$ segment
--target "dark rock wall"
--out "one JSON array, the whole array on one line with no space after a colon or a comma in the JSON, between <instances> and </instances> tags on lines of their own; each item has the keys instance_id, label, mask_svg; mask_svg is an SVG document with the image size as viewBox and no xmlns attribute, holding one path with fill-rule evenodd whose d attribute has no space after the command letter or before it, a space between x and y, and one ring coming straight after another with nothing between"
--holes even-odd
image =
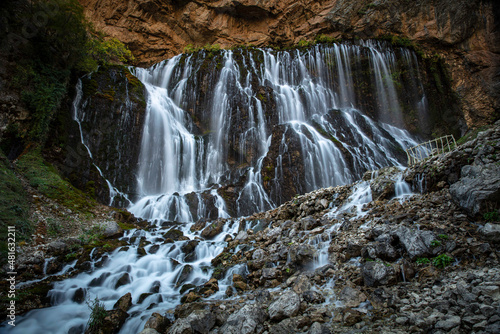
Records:
<instances>
[{"instance_id":1,"label":"dark rock wall","mask_svg":"<svg viewBox=\"0 0 500 334\"><path fill-rule=\"evenodd\" d=\"M91 159L87 150L82 143L80 130L77 122L72 122L69 132L69 137L63 171L75 185L83 189L87 189L91 192L102 202L108 204L110 199L109 188L103 177L108 180L116 187L133 199L137 181L135 175L145 114L146 102L144 86L138 79L131 75L127 68L120 66L100 67L97 72L81 79L82 85L82 98L76 106L78 119L80 120L84 143L92 153ZM120 206L130 204L118 195L112 204ZM95 165L102 171L102 178Z\"/></svg>"}]
</instances>

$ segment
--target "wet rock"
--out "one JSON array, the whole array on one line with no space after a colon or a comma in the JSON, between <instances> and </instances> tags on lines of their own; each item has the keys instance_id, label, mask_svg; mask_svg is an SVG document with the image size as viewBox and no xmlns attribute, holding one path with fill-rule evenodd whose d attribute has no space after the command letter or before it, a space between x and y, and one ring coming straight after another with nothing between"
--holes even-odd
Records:
<instances>
[{"instance_id":1,"label":"wet rock","mask_svg":"<svg viewBox=\"0 0 500 334\"><path fill-rule=\"evenodd\" d=\"M392 266L388 266L382 263L374 262L368 262L363 265L362 270L362 274L365 286L377 287L376 286L392 284L396 282L396 274L395 270Z\"/></svg>"},{"instance_id":2,"label":"wet rock","mask_svg":"<svg viewBox=\"0 0 500 334\"><path fill-rule=\"evenodd\" d=\"M154 245L153 245L148 249L150 250L148 250L150 254L156 254L160 247L160 245L156 244Z\"/></svg>"},{"instance_id":3,"label":"wet rock","mask_svg":"<svg viewBox=\"0 0 500 334\"><path fill-rule=\"evenodd\" d=\"M201 299L201 296L192 291L186 295L181 298L181 303L190 303L198 300Z\"/></svg>"},{"instance_id":4,"label":"wet rock","mask_svg":"<svg viewBox=\"0 0 500 334\"><path fill-rule=\"evenodd\" d=\"M478 231L485 239L494 243L500 243L500 224L487 223L482 227L478 229Z\"/></svg>"},{"instance_id":5,"label":"wet rock","mask_svg":"<svg viewBox=\"0 0 500 334\"><path fill-rule=\"evenodd\" d=\"M182 231L175 229L170 229L170 230L166 232L163 236L166 240L169 239L176 241L181 240L184 236Z\"/></svg>"},{"instance_id":6,"label":"wet rock","mask_svg":"<svg viewBox=\"0 0 500 334\"><path fill-rule=\"evenodd\" d=\"M353 326L363 320L364 314L356 310L354 310L349 308L345 310L344 310L342 318L343 324L345 326Z\"/></svg>"},{"instance_id":7,"label":"wet rock","mask_svg":"<svg viewBox=\"0 0 500 334\"><path fill-rule=\"evenodd\" d=\"M58 240L51 242L47 247L47 251L55 255L59 255L63 254L67 251L68 247L66 243L60 240Z\"/></svg>"},{"instance_id":8,"label":"wet rock","mask_svg":"<svg viewBox=\"0 0 500 334\"><path fill-rule=\"evenodd\" d=\"M297 318L289 318L283 320L277 324L274 325L270 327L269 332L275 334L285 334L296 333L300 332L298 329L299 322Z\"/></svg>"},{"instance_id":9,"label":"wet rock","mask_svg":"<svg viewBox=\"0 0 500 334\"><path fill-rule=\"evenodd\" d=\"M196 259L196 254L195 250L198 244L199 244L199 240L191 240L187 242L181 247L181 249L186 255L184 259L184 261L189 262L195 261Z\"/></svg>"},{"instance_id":10,"label":"wet rock","mask_svg":"<svg viewBox=\"0 0 500 334\"><path fill-rule=\"evenodd\" d=\"M160 281L156 281L154 282L153 283L150 289L151 294L152 293L158 293L160 289L161 285L161 282Z\"/></svg>"},{"instance_id":11,"label":"wet rock","mask_svg":"<svg viewBox=\"0 0 500 334\"><path fill-rule=\"evenodd\" d=\"M145 299L154 294L150 293L142 293L139 297L137 303L137 304L141 304Z\"/></svg>"},{"instance_id":12,"label":"wet rock","mask_svg":"<svg viewBox=\"0 0 500 334\"><path fill-rule=\"evenodd\" d=\"M229 316L226 322L220 329L219 333L230 334L249 334L262 331L258 329L262 327L262 323L266 320L267 316L265 312L256 304L247 304L238 311L234 313Z\"/></svg>"},{"instance_id":13,"label":"wet rock","mask_svg":"<svg viewBox=\"0 0 500 334\"><path fill-rule=\"evenodd\" d=\"M220 220L210 224L204 229L202 231L200 235L204 238L207 239L211 239L222 232L224 224L224 222Z\"/></svg>"},{"instance_id":14,"label":"wet rock","mask_svg":"<svg viewBox=\"0 0 500 334\"><path fill-rule=\"evenodd\" d=\"M314 322L309 329L307 333L308 334L329 334L331 333L327 328L323 327L323 325L318 322Z\"/></svg>"},{"instance_id":15,"label":"wet rock","mask_svg":"<svg viewBox=\"0 0 500 334\"><path fill-rule=\"evenodd\" d=\"M340 301L342 301L345 306L353 308L357 307L363 302L367 299L366 295L357 289L351 288L353 287L345 286L347 287L343 288L338 297Z\"/></svg>"},{"instance_id":16,"label":"wet rock","mask_svg":"<svg viewBox=\"0 0 500 334\"><path fill-rule=\"evenodd\" d=\"M347 245L347 246L343 252L344 256L344 261L346 261L352 258L358 257L361 256L361 253L363 246L359 244L355 243L349 241Z\"/></svg>"},{"instance_id":17,"label":"wet rock","mask_svg":"<svg viewBox=\"0 0 500 334\"><path fill-rule=\"evenodd\" d=\"M119 287L130 283L131 281L129 273L124 273L117 281L115 285L115 289L119 288Z\"/></svg>"},{"instance_id":18,"label":"wet rock","mask_svg":"<svg viewBox=\"0 0 500 334\"><path fill-rule=\"evenodd\" d=\"M372 194L373 199L378 200L387 199L395 195L395 176L400 170L396 167L386 167L388 168L383 168L378 171L378 176L374 179L370 181L370 186Z\"/></svg>"},{"instance_id":19,"label":"wet rock","mask_svg":"<svg viewBox=\"0 0 500 334\"><path fill-rule=\"evenodd\" d=\"M72 298L73 301L80 304L84 302L85 300L86 294L86 290L82 288L78 288L75 292Z\"/></svg>"},{"instance_id":20,"label":"wet rock","mask_svg":"<svg viewBox=\"0 0 500 334\"><path fill-rule=\"evenodd\" d=\"M120 297L120 299L114 304L113 309L119 309L125 312L127 312L132 305L132 297L130 292Z\"/></svg>"},{"instance_id":21,"label":"wet rock","mask_svg":"<svg viewBox=\"0 0 500 334\"><path fill-rule=\"evenodd\" d=\"M462 167L460 180L450 186L450 192L455 203L467 211L468 214L472 216L485 212L488 207L500 202L500 166L494 163L483 165L467 165Z\"/></svg>"},{"instance_id":22,"label":"wet rock","mask_svg":"<svg viewBox=\"0 0 500 334\"><path fill-rule=\"evenodd\" d=\"M190 284L186 284L182 285L182 286L180 290L181 295L182 294L187 291L196 287L196 285Z\"/></svg>"},{"instance_id":23,"label":"wet rock","mask_svg":"<svg viewBox=\"0 0 500 334\"><path fill-rule=\"evenodd\" d=\"M317 251L315 247L309 244L301 244L290 248L289 251L290 259L292 263L303 266L308 264L312 262Z\"/></svg>"},{"instance_id":24,"label":"wet rock","mask_svg":"<svg viewBox=\"0 0 500 334\"><path fill-rule=\"evenodd\" d=\"M237 281L233 283L234 288L238 291L244 291L248 290L248 286L245 282L239 281Z\"/></svg>"},{"instance_id":25,"label":"wet rock","mask_svg":"<svg viewBox=\"0 0 500 334\"><path fill-rule=\"evenodd\" d=\"M314 217L309 216L308 217L302 218L300 221L300 226L302 230L311 230L321 225L319 220L312 218Z\"/></svg>"},{"instance_id":26,"label":"wet rock","mask_svg":"<svg viewBox=\"0 0 500 334\"><path fill-rule=\"evenodd\" d=\"M298 313L300 306L300 298L298 294L292 291L287 291L282 294L279 298L270 305L268 310L271 320L277 321L294 316Z\"/></svg>"},{"instance_id":27,"label":"wet rock","mask_svg":"<svg viewBox=\"0 0 500 334\"><path fill-rule=\"evenodd\" d=\"M111 274L110 272L106 272L102 274L99 277L92 279L90 283L89 282L89 287L101 286L104 282Z\"/></svg>"},{"instance_id":28,"label":"wet rock","mask_svg":"<svg viewBox=\"0 0 500 334\"><path fill-rule=\"evenodd\" d=\"M182 285L189 277L191 274L193 270L193 267L190 265L185 265L180 272L176 280L176 287L178 287Z\"/></svg>"},{"instance_id":29,"label":"wet rock","mask_svg":"<svg viewBox=\"0 0 500 334\"><path fill-rule=\"evenodd\" d=\"M156 331L160 333L164 333L167 327L171 323L169 319L160 315L161 314L154 312L150 318L149 318L144 327L146 329L151 329Z\"/></svg>"},{"instance_id":30,"label":"wet rock","mask_svg":"<svg viewBox=\"0 0 500 334\"><path fill-rule=\"evenodd\" d=\"M309 290L302 293L303 300L304 299L307 303L316 304L324 303L325 299L319 292L311 290Z\"/></svg>"},{"instance_id":31,"label":"wet rock","mask_svg":"<svg viewBox=\"0 0 500 334\"><path fill-rule=\"evenodd\" d=\"M218 291L219 291L219 288L217 279L213 278L212 278L207 282L205 283L201 289L199 289L199 293L205 297L207 297L213 294Z\"/></svg>"}]
</instances>

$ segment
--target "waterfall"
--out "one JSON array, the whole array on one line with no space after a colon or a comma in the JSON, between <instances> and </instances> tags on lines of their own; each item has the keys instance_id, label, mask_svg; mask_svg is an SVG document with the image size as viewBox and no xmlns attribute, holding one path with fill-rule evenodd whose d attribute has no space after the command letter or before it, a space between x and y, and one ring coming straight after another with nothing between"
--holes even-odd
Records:
<instances>
[{"instance_id":1,"label":"waterfall","mask_svg":"<svg viewBox=\"0 0 500 334\"><path fill-rule=\"evenodd\" d=\"M182 286L191 284L199 286L209 280L213 272L211 261L224 250L226 237L237 238L240 222L229 218L272 208L300 193L356 181L365 171L391 165L402 165L405 161L404 149L418 143L401 125L404 101L399 98L400 88L392 81L398 66L407 66L412 73L417 73L415 59L409 51L388 48L376 43L335 45L318 45L303 51L277 51L266 49L224 50L214 53L204 51L189 55L179 55L146 69L136 68L130 69L146 87L148 99L133 193L138 193L129 209L135 215L160 224L169 221L165 228L153 227L147 231L129 230L123 238L129 245L104 254L106 261L91 255L91 270L56 283L50 293L52 306L17 317L16 327L8 329L9 333L54 333L83 332L90 314L89 306L74 299L78 289L83 289L87 298L91 300L98 296L108 310L127 292L131 292L133 304L130 314L120 333L138 333L152 313L175 308L180 302ZM330 210L332 218L345 210L360 216L364 215L363 205L372 199L368 182L361 182L356 185L346 206ZM204 240L200 231L193 232L189 229L198 219L213 219L226 218L223 231L212 240ZM425 113L425 95L417 89L419 77L415 74L410 104ZM310 242L320 249L316 267L328 261L328 238L317 237ZM219 283L221 288L229 286L232 272L246 272L243 264L229 270ZM91 157L95 147L89 144L85 126L80 126L81 138ZM181 230L187 239L171 241L167 235L173 228ZM190 242L197 243L193 251L186 255L184 248ZM110 178L110 189L118 189L115 178ZM118 161L111 163L135 165L135 161ZM79 123L88 117L82 114L75 114ZM223 298L223 290L210 298ZM76 111L82 104L79 99L75 104Z\"/></svg>"},{"instance_id":2,"label":"waterfall","mask_svg":"<svg viewBox=\"0 0 500 334\"><path fill-rule=\"evenodd\" d=\"M136 68L132 71L145 84L149 97L140 153L137 181L140 199L128 209L137 215L151 220L193 221L202 218L216 218L221 216L214 204L231 197L224 214L239 216L272 208L295 195L319 188L354 182L366 170L404 163L403 150L417 143L403 128L403 117L394 78L397 71L397 58L409 66L412 73L416 73L414 60L409 50L397 51L374 42L364 42L358 45L346 44L330 46L318 45L306 51L276 51L268 49L224 50L214 54L206 52L190 55L180 55L146 69ZM366 92L358 78L361 66L368 66L373 108L365 111L358 103ZM284 185L291 177L295 185L290 190ZM424 101L426 96L414 95L414 100ZM419 108L425 108L425 104L410 101ZM199 212L210 213L209 217L199 216ZM296 171L290 172L290 163Z\"/></svg>"}]
</instances>

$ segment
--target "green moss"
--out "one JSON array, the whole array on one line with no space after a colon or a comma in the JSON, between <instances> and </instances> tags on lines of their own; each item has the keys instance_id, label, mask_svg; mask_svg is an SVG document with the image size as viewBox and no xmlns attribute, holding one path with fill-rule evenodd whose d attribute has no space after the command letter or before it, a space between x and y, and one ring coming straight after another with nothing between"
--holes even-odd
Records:
<instances>
[{"instance_id":1,"label":"green moss","mask_svg":"<svg viewBox=\"0 0 500 334\"><path fill-rule=\"evenodd\" d=\"M341 41L341 39L337 39L333 37L321 34L317 36L316 35L315 41L316 43L329 44L333 44L340 43Z\"/></svg>"},{"instance_id":2,"label":"green moss","mask_svg":"<svg viewBox=\"0 0 500 334\"><path fill-rule=\"evenodd\" d=\"M130 223L120 222L118 222L118 225L124 230L130 230L136 228L136 226Z\"/></svg>"},{"instance_id":3,"label":"green moss","mask_svg":"<svg viewBox=\"0 0 500 334\"><path fill-rule=\"evenodd\" d=\"M28 180L31 186L35 188L44 195L58 202L71 210L78 212L87 212L95 206L96 202L81 191L72 186L70 183L62 179L57 170L50 164L44 160L39 147L35 147L27 152L20 156L17 162L17 166L19 170Z\"/></svg>"},{"instance_id":4,"label":"green moss","mask_svg":"<svg viewBox=\"0 0 500 334\"><path fill-rule=\"evenodd\" d=\"M30 239L33 229L32 225L28 218L29 207L28 196L21 183L10 166L9 162L0 149L0 238L4 241L0 243L0 254L1 256L0 263L3 264L7 257L7 234L8 226L15 226L16 238L17 242Z\"/></svg>"},{"instance_id":5,"label":"green moss","mask_svg":"<svg viewBox=\"0 0 500 334\"><path fill-rule=\"evenodd\" d=\"M484 126L477 128L470 131L465 135L456 141L457 143L457 145L461 145L469 141L476 139L478 134L483 131L484 131L491 127L489 126Z\"/></svg>"}]
</instances>

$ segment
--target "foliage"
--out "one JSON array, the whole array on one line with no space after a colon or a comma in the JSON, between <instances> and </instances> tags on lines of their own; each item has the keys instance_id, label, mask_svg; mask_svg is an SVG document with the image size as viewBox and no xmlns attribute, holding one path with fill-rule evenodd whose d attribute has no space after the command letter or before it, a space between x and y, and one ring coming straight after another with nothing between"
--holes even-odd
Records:
<instances>
[{"instance_id":1,"label":"foliage","mask_svg":"<svg viewBox=\"0 0 500 334\"><path fill-rule=\"evenodd\" d=\"M452 263L453 259L454 258L445 254L441 254L432 259L432 264L438 268L444 268L450 264Z\"/></svg>"},{"instance_id":2,"label":"foliage","mask_svg":"<svg viewBox=\"0 0 500 334\"><path fill-rule=\"evenodd\" d=\"M437 240L432 240L431 243L431 247L437 247L441 246L441 241Z\"/></svg>"},{"instance_id":3,"label":"foliage","mask_svg":"<svg viewBox=\"0 0 500 334\"><path fill-rule=\"evenodd\" d=\"M488 129L490 127L488 126L481 126L483 127L479 127L466 133L464 136L457 140L457 145L461 145L467 142L475 139L479 133Z\"/></svg>"},{"instance_id":4,"label":"foliage","mask_svg":"<svg viewBox=\"0 0 500 334\"><path fill-rule=\"evenodd\" d=\"M86 44L87 53L86 54L77 65L77 69L86 72L91 72L96 71L99 65L122 63L129 63L135 60L135 59L130 50L120 41L115 38L105 39L105 36L101 33L93 31L89 34Z\"/></svg>"},{"instance_id":5,"label":"foliage","mask_svg":"<svg viewBox=\"0 0 500 334\"><path fill-rule=\"evenodd\" d=\"M341 41L337 39L336 38L321 34L317 36L316 36L315 41L316 43L331 44L338 43Z\"/></svg>"},{"instance_id":6,"label":"foliage","mask_svg":"<svg viewBox=\"0 0 500 334\"><path fill-rule=\"evenodd\" d=\"M206 44L205 46L201 47L197 47L192 44L188 44L184 49L183 52L188 54L198 52L202 50L204 50L210 53L219 51L221 49L220 44Z\"/></svg>"},{"instance_id":7,"label":"foliage","mask_svg":"<svg viewBox=\"0 0 500 334\"><path fill-rule=\"evenodd\" d=\"M448 240L449 238L449 236L445 234L440 234L439 233L438 238L444 240Z\"/></svg>"},{"instance_id":8,"label":"foliage","mask_svg":"<svg viewBox=\"0 0 500 334\"><path fill-rule=\"evenodd\" d=\"M487 221L498 221L500 218L499 213L496 211L491 211L493 212L488 212L483 215L483 218Z\"/></svg>"},{"instance_id":9,"label":"foliage","mask_svg":"<svg viewBox=\"0 0 500 334\"><path fill-rule=\"evenodd\" d=\"M102 303L97 296L93 301L87 301L87 304L91 311L91 313L87 324L87 328L86 333L98 333L103 324L104 319L107 313L103 301Z\"/></svg>"},{"instance_id":10,"label":"foliage","mask_svg":"<svg viewBox=\"0 0 500 334\"><path fill-rule=\"evenodd\" d=\"M62 231L62 227L60 223L57 221L51 218L48 218L47 221L47 231L50 236L55 237L59 235Z\"/></svg>"},{"instance_id":11,"label":"foliage","mask_svg":"<svg viewBox=\"0 0 500 334\"><path fill-rule=\"evenodd\" d=\"M32 233L33 228L28 218L29 205L27 199L27 195L21 183L17 178L14 172L10 167L7 159L0 149L0 237L2 241L0 244L0 264L3 264L7 257L7 234L8 226L15 226L16 236L16 241L18 242L29 239Z\"/></svg>"},{"instance_id":12,"label":"foliage","mask_svg":"<svg viewBox=\"0 0 500 334\"><path fill-rule=\"evenodd\" d=\"M25 139L27 143L33 142L44 143L46 139L50 122L56 109L58 109L66 92L71 73L78 71L94 71L98 65L115 62L132 61L133 57L130 52L122 43L115 39L106 40L102 34L97 33L85 19L82 7L77 0L62 0L26 1L20 0L16 5L14 13L7 16L6 23L10 32L9 36L17 36L22 42L16 43L9 49L18 61L12 80L9 84L11 88L22 90L22 99L30 111L31 120L30 129L25 133L19 134L19 138Z\"/></svg>"},{"instance_id":13,"label":"foliage","mask_svg":"<svg viewBox=\"0 0 500 334\"><path fill-rule=\"evenodd\" d=\"M90 229L87 230L82 234L78 237L82 244L92 246L96 245L101 238L102 236L103 228L104 227L95 225Z\"/></svg>"},{"instance_id":14,"label":"foliage","mask_svg":"<svg viewBox=\"0 0 500 334\"><path fill-rule=\"evenodd\" d=\"M423 265L431 263L429 262L431 261L427 258L417 258L416 263L419 264Z\"/></svg>"},{"instance_id":15,"label":"foliage","mask_svg":"<svg viewBox=\"0 0 500 334\"><path fill-rule=\"evenodd\" d=\"M63 180L55 168L44 160L39 146L33 148L19 157L17 163L18 168L28 180L31 186L35 188L44 195L55 200L61 204L74 211L87 211L96 205L95 201L90 198L81 191L72 186L69 182Z\"/></svg>"}]
</instances>

